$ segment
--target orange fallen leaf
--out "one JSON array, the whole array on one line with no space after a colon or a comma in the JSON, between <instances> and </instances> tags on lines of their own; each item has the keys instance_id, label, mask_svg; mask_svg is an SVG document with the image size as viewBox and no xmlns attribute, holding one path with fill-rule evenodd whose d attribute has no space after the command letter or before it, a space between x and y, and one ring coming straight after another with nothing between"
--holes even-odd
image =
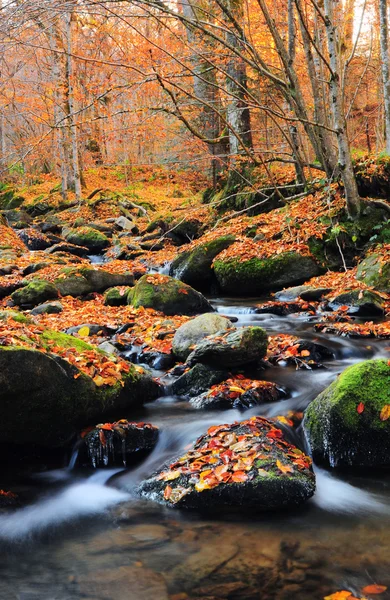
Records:
<instances>
[{"instance_id":1,"label":"orange fallen leaf","mask_svg":"<svg viewBox=\"0 0 390 600\"><path fill-rule=\"evenodd\" d=\"M366 586L362 589L363 593L373 595L380 594L387 590L387 586L379 585L375 584L371 584L371 585Z\"/></svg>"},{"instance_id":2,"label":"orange fallen leaf","mask_svg":"<svg viewBox=\"0 0 390 600\"><path fill-rule=\"evenodd\" d=\"M380 413L380 419L381 421L385 421L389 419L390 417L390 404L386 404L382 409Z\"/></svg>"}]
</instances>

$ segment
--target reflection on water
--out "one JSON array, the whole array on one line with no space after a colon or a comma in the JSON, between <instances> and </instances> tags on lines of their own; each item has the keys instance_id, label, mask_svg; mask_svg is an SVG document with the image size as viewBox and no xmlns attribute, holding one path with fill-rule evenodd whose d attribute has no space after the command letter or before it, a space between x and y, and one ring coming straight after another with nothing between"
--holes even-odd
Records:
<instances>
[{"instance_id":1,"label":"reflection on water","mask_svg":"<svg viewBox=\"0 0 390 600\"><path fill-rule=\"evenodd\" d=\"M40 490L38 498L29 506L0 515L1 561L0 572L0 599L33 600L189 600L318 600L339 589L347 589L359 596L362 586L375 582L390 586L390 475L347 475L316 468L317 492L302 510L278 514L237 514L208 516L171 510L137 498L133 492L139 481L161 465L164 460L180 452L210 425L237 420L243 414L236 410L201 413L174 398L165 397L145 408L144 418L161 427L159 443L148 458L135 468L88 471L67 469L45 472L23 481L23 486ZM292 332L306 339L315 339L333 349L336 359L327 363L325 370L297 371L291 368L274 368L264 371L263 377L286 387L289 394L285 400L246 411L245 417L255 414L274 416L292 409L301 410L347 366L365 358L384 356L386 344L313 335L311 324L301 318L249 314L237 304L219 302L220 313L238 315L240 324L259 322L270 332ZM294 442L303 445L300 431L294 433ZM384 600L390 597L387 591L379 597Z\"/></svg>"}]
</instances>

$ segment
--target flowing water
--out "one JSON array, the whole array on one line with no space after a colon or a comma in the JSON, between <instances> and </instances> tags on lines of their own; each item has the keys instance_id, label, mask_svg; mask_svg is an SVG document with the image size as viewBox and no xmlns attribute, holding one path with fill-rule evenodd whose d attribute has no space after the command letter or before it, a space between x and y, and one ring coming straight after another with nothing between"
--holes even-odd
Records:
<instances>
[{"instance_id":1,"label":"flowing water","mask_svg":"<svg viewBox=\"0 0 390 600\"><path fill-rule=\"evenodd\" d=\"M164 397L145 407L139 418L160 426L161 434L157 447L142 463L130 469L77 470L77 448L68 467L51 471L47 469L17 475L11 471L1 483L30 496L32 500L26 507L0 514L0 600L63 600L78 599L101 600L183 600L187 598L210 600L318 600L337 590L347 589L359 596L362 587L371 583L390 585L390 476L382 473L348 474L316 468L317 493L302 509L276 514L224 514L210 516L167 509L136 497L133 491L138 482L161 464L165 458L176 454L213 424L229 422L256 414L271 416L302 409L347 366L367 358L388 356L385 341L353 340L313 334L313 323L304 316L279 317L253 314L250 301L214 299L218 312L238 317L238 325L260 324L270 333L293 333L305 339L316 339L333 350L335 359L326 363L324 369L297 371L290 367L275 367L264 372L264 378L284 386L289 392L287 399L242 413L237 411L200 412L172 397ZM388 591L379 596L383 600L390 598Z\"/></svg>"}]
</instances>

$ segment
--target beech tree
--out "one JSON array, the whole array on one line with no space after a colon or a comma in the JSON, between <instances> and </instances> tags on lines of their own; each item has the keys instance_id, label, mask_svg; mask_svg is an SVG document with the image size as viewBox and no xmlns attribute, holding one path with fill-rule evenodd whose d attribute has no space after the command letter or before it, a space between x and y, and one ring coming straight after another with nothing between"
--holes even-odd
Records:
<instances>
[{"instance_id":1,"label":"beech tree","mask_svg":"<svg viewBox=\"0 0 390 600\"><path fill-rule=\"evenodd\" d=\"M388 5L387 0L379 0L380 30L380 39L381 57L382 71L383 91L384 105L385 125L386 153L390 155L390 78L389 55L389 46L388 39L389 35L388 30Z\"/></svg>"}]
</instances>

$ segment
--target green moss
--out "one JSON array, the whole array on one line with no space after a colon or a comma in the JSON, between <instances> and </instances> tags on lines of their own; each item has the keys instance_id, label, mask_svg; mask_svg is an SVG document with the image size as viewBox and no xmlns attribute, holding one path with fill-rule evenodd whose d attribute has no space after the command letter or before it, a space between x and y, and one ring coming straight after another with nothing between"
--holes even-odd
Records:
<instances>
[{"instance_id":1,"label":"green moss","mask_svg":"<svg viewBox=\"0 0 390 600\"><path fill-rule=\"evenodd\" d=\"M58 291L55 285L44 280L35 279L23 288L17 290L11 294L11 298L16 305L34 306L48 300L58 298Z\"/></svg>"},{"instance_id":2,"label":"green moss","mask_svg":"<svg viewBox=\"0 0 390 600\"><path fill-rule=\"evenodd\" d=\"M49 351L53 343L62 348L74 348L81 353L85 351L92 350L96 350L100 352L97 347L91 345L80 339L73 336L51 330L46 330L40 337L41 342L44 347Z\"/></svg>"},{"instance_id":3,"label":"green moss","mask_svg":"<svg viewBox=\"0 0 390 600\"><path fill-rule=\"evenodd\" d=\"M383 263L383 258L380 253L373 253L366 258L358 265L357 274L357 279L378 290L390 293L390 262Z\"/></svg>"},{"instance_id":4,"label":"green moss","mask_svg":"<svg viewBox=\"0 0 390 600\"><path fill-rule=\"evenodd\" d=\"M1 310L0 313L0 321L5 321L11 318L12 319L17 322L22 323L27 323L31 322L31 320L27 318L24 314L17 311L7 310Z\"/></svg>"},{"instance_id":5,"label":"green moss","mask_svg":"<svg viewBox=\"0 0 390 600\"><path fill-rule=\"evenodd\" d=\"M93 228L89 227L78 227L80 228L70 230L66 233L65 238L67 242L77 245L85 246L90 249L98 251L102 250L107 247L110 243L109 239L104 234L97 230Z\"/></svg>"}]
</instances>

